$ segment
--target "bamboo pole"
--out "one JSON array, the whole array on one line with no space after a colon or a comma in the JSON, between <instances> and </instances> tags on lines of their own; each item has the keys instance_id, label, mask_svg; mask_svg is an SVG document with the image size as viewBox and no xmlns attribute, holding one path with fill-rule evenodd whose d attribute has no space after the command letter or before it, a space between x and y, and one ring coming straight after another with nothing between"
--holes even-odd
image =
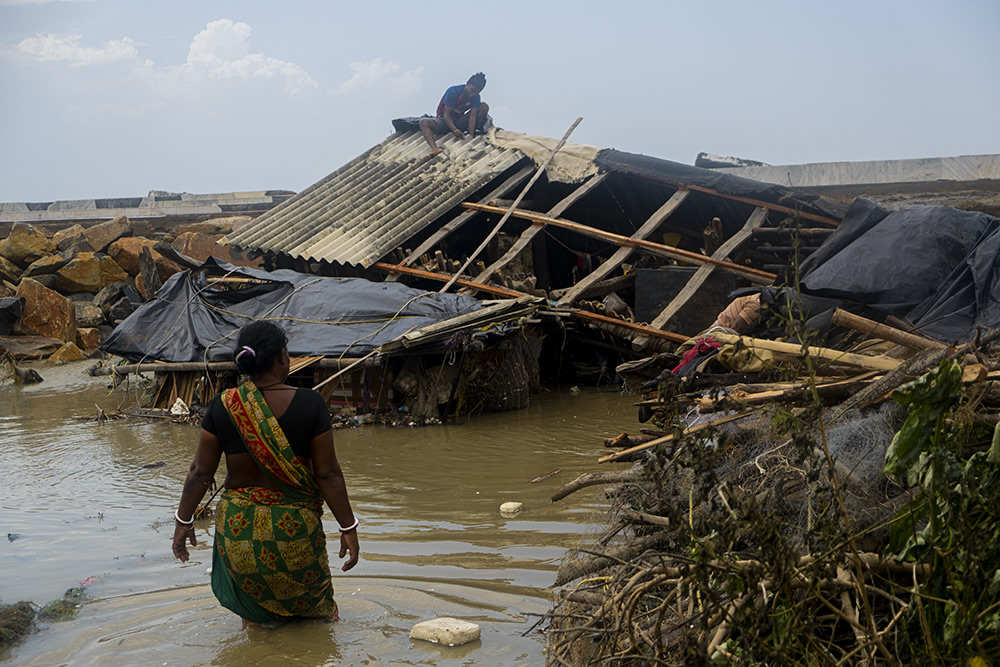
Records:
<instances>
[{"instance_id":1,"label":"bamboo pole","mask_svg":"<svg viewBox=\"0 0 1000 667\"><path fill-rule=\"evenodd\" d=\"M237 366L234 361L218 362L153 362L137 364L124 364L116 366L108 366L90 369L89 374L93 376L122 375L130 373L155 372L221 371L236 370ZM325 358L313 363L319 367L339 369L357 362L359 358L329 359Z\"/></svg>"},{"instance_id":2,"label":"bamboo pole","mask_svg":"<svg viewBox=\"0 0 1000 667\"><path fill-rule=\"evenodd\" d=\"M938 341L922 337L854 314L839 308L834 311L832 318L833 323L884 340L892 342L914 349L946 349L947 345Z\"/></svg>"},{"instance_id":3,"label":"bamboo pole","mask_svg":"<svg viewBox=\"0 0 1000 667\"><path fill-rule=\"evenodd\" d=\"M814 346L803 346L799 344L760 339L718 332L712 332L711 337L723 343L741 344L750 349L760 349L797 356L806 355L841 364L855 366L873 370L892 370L900 365L901 361L881 356L869 356Z\"/></svg>"},{"instance_id":4,"label":"bamboo pole","mask_svg":"<svg viewBox=\"0 0 1000 667\"><path fill-rule=\"evenodd\" d=\"M496 235L526 194L539 178L556 154L566 142L570 135L583 119L578 117L533 176L525 186L492 231L449 281L438 292L447 292L465 270L485 248L492 239Z\"/></svg>"}]
</instances>

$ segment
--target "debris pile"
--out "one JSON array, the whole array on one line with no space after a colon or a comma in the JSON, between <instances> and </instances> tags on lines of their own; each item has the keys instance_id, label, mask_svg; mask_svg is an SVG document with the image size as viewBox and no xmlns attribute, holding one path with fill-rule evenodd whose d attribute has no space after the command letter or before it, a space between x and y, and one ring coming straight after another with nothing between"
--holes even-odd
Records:
<instances>
[{"instance_id":1,"label":"debris pile","mask_svg":"<svg viewBox=\"0 0 1000 667\"><path fill-rule=\"evenodd\" d=\"M547 664L671 664L880 663L924 664L948 661L995 663L1000 657L1000 591L994 567L1000 555L1000 434L996 415L1000 405L1000 328L977 327L966 343L950 345L834 308L830 320L850 335L826 335L806 326L800 305L777 312L762 307L763 319L783 318L783 341L741 335L715 327L673 353L619 367L626 380L642 391L639 419L655 427L605 440L615 452L599 458L598 463L631 463L627 469L582 475L551 497L555 502L587 486L604 485L613 508L607 532L564 563L557 577L561 600L549 614Z\"/></svg>"}]
</instances>

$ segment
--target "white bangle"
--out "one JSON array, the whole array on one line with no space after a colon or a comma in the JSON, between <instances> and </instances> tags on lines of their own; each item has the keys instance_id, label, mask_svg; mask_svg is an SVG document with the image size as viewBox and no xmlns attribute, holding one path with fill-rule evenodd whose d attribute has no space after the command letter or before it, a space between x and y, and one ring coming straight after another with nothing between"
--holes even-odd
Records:
<instances>
[{"instance_id":1,"label":"white bangle","mask_svg":"<svg viewBox=\"0 0 1000 667\"><path fill-rule=\"evenodd\" d=\"M176 522L186 526L192 525L194 522L194 516L191 517L191 519L186 521L180 518L179 514L179 510L175 510L174 518Z\"/></svg>"},{"instance_id":2,"label":"white bangle","mask_svg":"<svg viewBox=\"0 0 1000 667\"><path fill-rule=\"evenodd\" d=\"M359 519L356 518L353 524L348 527L344 528L339 528L341 533L345 533L355 529L359 526Z\"/></svg>"}]
</instances>

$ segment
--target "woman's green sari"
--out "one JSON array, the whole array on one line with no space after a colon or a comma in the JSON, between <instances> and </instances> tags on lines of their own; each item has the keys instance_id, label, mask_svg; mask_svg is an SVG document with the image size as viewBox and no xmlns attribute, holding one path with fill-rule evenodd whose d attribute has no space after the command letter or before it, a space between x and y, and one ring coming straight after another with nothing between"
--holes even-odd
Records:
<instances>
[{"instance_id":1,"label":"woman's green sari","mask_svg":"<svg viewBox=\"0 0 1000 667\"><path fill-rule=\"evenodd\" d=\"M222 399L227 412L240 433L251 455L276 488L250 487L224 490L216 511L216 530L212 572L212 590L222 605L249 621L268 623L297 617L338 618L321 519L323 499L309 470L294 454L290 444L260 392L251 381L223 393Z\"/></svg>"}]
</instances>

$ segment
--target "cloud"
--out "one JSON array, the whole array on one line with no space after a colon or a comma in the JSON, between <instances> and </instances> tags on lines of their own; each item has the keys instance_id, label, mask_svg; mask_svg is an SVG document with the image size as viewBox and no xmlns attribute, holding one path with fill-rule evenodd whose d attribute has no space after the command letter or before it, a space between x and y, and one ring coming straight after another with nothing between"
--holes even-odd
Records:
<instances>
[{"instance_id":1,"label":"cloud","mask_svg":"<svg viewBox=\"0 0 1000 667\"><path fill-rule=\"evenodd\" d=\"M188 90L206 79L255 80L272 80L282 82L288 92L294 93L311 88L318 88L318 84L300 65L270 57L262 53L252 53L250 49L251 25L223 18L211 22L191 40L185 63L173 66L159 66L151 60L141 60L135 44L130 37L110 41L98 47L82 45L82 35L39 35L21 40L16 49L22 54L34 57L43 62L56 61L68 62L72 66L95 65L121 61L131 65L135 75L149 80L164 93L175 94Z\"/></svg>"},{"instance_id":2,"label":"cloud","mask_svg":"<svg viewBox=\"0 0 1000 667\"><path fill-rule=\"evenodd\" d=\"M197 78L203 76L219 78L250 79L274 79L283 80L288 92L296 92L306 88L318 87L317 82L302 68L296 64L267 56L261 53L250 53L250 35L253 29L248 24L227 19L220 19L207 24L206 28L194 37L190 46L185 67L191 75Z\"/></svg>"},{"instance_id":3,"label":"cloud","mask_svg":"<svg viewBox=\"0 0 1000 667\"><path fill-rule=\"evenodd\" d=\"M84 47L79 44L82 38L80 35L59 36L48 34L23 39L16 47L23 54L34 56L43 61L67 61L76 66L100 64L137 58L138 54L133 41L128 37L109 41L101 47Z\"/></svg>"},{"instance_id":4,"label":"cloud","mask_svg":"<svg viewBox=\"0 0 1000 667\"><path fill-rule=\"evenodd\" d=\"M393 61L383 61L380 57L366 62L351 62L350 66L354 73L351 78L339 85L333 92L340 94L348 94L361 89L381 88L400 95L404 95L420 90L421 84L422 66L410 71L397 74L400 68L399 62Z\"/></svg>"},{"instance_id":5,"label":"cloud","mask_svg":"<svg viewBox=\"0 0 1000 667\"><path fill-rule=\"evenodd\" d=\"M64 2L68 3L85 2L94 2L97 0L0 0L0 6L28 5L29 4L48 4L54 2Z\"/></svg>"}]
</instances>

